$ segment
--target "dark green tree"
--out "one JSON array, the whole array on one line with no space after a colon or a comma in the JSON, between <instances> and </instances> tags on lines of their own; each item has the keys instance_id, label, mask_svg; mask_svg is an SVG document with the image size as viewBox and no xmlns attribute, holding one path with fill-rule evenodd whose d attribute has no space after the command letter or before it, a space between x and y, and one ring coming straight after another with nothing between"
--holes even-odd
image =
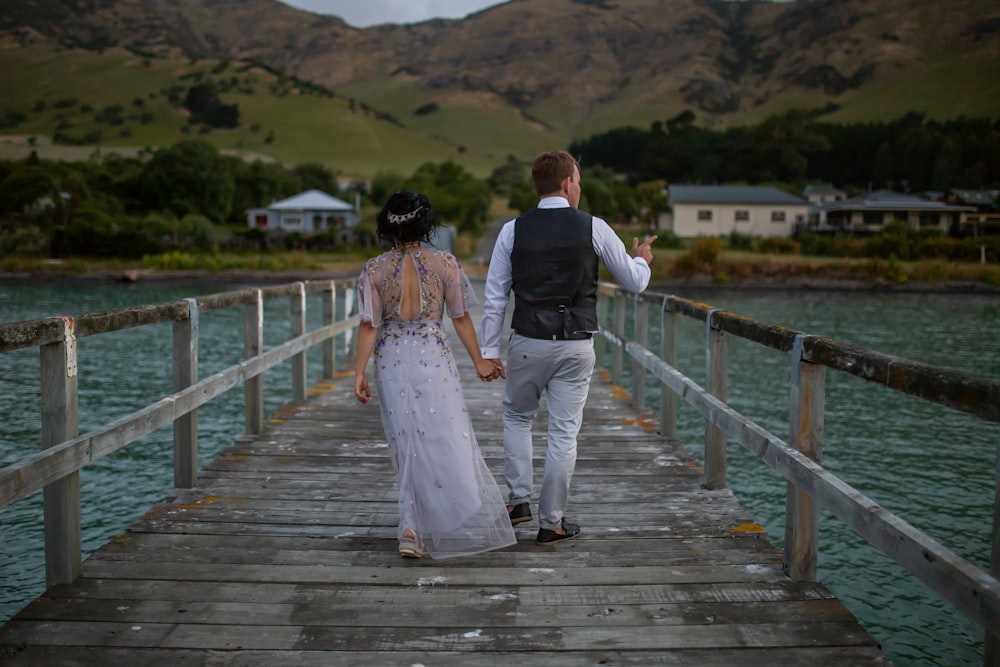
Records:
<instances>
[{"instance_id":1,"label":"dark green tree","mask_svg":"<svg viewBox=\"0 0 1000 667\"><path fill-rule=\"evenodd\" d=\"M143 169L140 178L142 195L148 210L158 210L171 211L180 218L191 213L203 215L216 223L224 223L232 213L235 184L230 161L224 158L213 145L201 140L183 140L168 148L158 149Z\"/></svg>"},{"instance_id":2,"label":"dark green tree","mask_svg":"<svg viewBox=\"0 0 1000 667\"><path fill-rule=\"evenodd\" d=\"M234 171L233 215L239 215L248 209L264 207L273 202L295 195L304 189L301 178L277 163L266 163L258 160L252 163L238 163Z\"/></svg>"},{"instance_id":3,"label":"dark green tree","mask_svg":"<svg viewBox=\"0 0 1000 667\"><path fill-rule=\"evenodd\" d=\"M391 194L403 188L406 178L400 174L393 172L379 172L373 177L368 194L369 200L375 205L380 208L385 204Z\"/></svg>"},{"instance_id":4,"label":"dark green tree","mask_svg":"<svg viewBox=\"0 0 1000 667\"><path fill-rule=\"evenodd\" d=\"M302 188L305 190L316 189L327 193L336 196L339 191L336 175L334 171L319 163L302 163L293 168L292 173L300 179Z\"/></svg>"},{"instance_id":5,"label":"dark green tree","mask_svg":"<svg viewBox=\"0 0 1000 667\"><path fill-rule=\"evenodd\" d=\"M425 163L404 183L404 187L426 195L442 218L442 223L455 225L460 231L477 232L485 224L491 201L491 196L487 184L474 176L457 163L451 160L441 163Z\"/></svg>"}]
</instances>

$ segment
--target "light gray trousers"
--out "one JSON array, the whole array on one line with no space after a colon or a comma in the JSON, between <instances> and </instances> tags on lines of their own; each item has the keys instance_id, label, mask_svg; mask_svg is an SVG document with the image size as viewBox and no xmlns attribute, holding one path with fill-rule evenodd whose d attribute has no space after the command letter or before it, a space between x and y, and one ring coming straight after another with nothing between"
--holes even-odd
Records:
<instances>
[{"instance_id":1,"label":"light gray trousers","mask_svg":"<svg viewBox=\"0 0 1000 667\"><path fill-rule=\"evenodd\" d=\"M560 525L566 509L569 488L577 457L577 436L580 429L596 358L592 339L563 341L538 340L515 334L511 336L508 351L507 376L503 405L505 473L511 506L530 501L533 492L532 427L543 391L546 395L548 418L547 448L541 489L538 501L539 524L541 528L554 529Z\"/></svg>"}]
</instances>

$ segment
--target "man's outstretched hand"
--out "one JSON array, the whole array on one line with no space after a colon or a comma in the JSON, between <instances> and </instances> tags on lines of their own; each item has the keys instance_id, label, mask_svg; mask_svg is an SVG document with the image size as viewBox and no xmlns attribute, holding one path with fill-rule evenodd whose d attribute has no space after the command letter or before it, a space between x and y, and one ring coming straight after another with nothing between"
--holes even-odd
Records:
<instances>
[{"instance_id":1,"label":"man's outstretched hand","mask_svg":"<svg viewBox=\"0 0 1000 667\"><path fill-rule=\"evenodd\" d=\"M646 238L642 244L639 244L638 238L634 237L632 247L632 257L641 257L645 260L647 264L651 263L653 257L651 249L652 243L657 239L656 235Z\"/></svg>"}]
</instances>

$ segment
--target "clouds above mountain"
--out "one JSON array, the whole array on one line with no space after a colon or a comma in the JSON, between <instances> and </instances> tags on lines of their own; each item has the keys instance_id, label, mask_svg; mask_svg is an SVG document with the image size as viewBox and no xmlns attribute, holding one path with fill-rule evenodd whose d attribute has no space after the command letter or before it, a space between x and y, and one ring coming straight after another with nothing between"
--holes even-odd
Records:
<instances>
[{"instance_id":1,"label":"clouds above mountain","mask_svg":"<svg viewBox=\"0 0 1000 667\"><path fill-rule=\"evenodd\" d=\"M473 12L502 3L497 0L366 0L362 2L355 0L280 0L286 4L313 13L337 16L352 26L363 27L386 23L413 23L438 18L462 18Z\"/></svg>"}]
</instances>

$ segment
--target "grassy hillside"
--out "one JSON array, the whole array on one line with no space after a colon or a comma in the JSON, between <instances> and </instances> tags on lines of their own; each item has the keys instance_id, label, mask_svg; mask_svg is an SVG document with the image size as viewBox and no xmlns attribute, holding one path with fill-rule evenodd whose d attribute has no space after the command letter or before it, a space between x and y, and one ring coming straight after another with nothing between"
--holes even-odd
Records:
<instances>
[{"instance_id":1,"label":"grassy hillside","mask_svg":"<svg viewBox=\"0 0 1000 667\"><path fill-rule=\"evenodd\" d=\"M27 137L35 136L35 149L44 157L80 159L96 150L135 153L144 147L166 146L187 137L198 136L229 152L290 163L317 162L348 175L370 176L381 170L409 174L423 162L454 159L478 175L486 175L500 160L472 150L459 151L458 146L418 130L402 127L343 97L287 79L246 62L149 58L119 50L100 53L32 45L0 48L0 86L6 92L0 116L18 113L26 117L23 122L0 129L9 140L0 142L0 157L19 157L31 150ZM210 81L218 87L221 103L239 105L240 128L207 130L189 124L181 104L189 86ZM49 141L57 132L87 146L55 145Z\"/></svg>"},{"instance_id":2,"label":"grassy hillside","mask_svg":"<svg viewBox=\"0 0 1000 667\"><path fill-rule=\"evenodd\" d=\"M434 94L401 77L379 77L356 82L339 90L343 95L364 100L370 105L391 114L409 127L433 137L445 140L476 155L481 155L498 163L511 154L528 159L540 151L568 145L570 138L566 131L558 131L527 119L512 108L484 94L465 93L453 91Z\"/></svg>"},{"instance_id":3,"label":"grassy hillside","mask_svg":"<svg viewBox=\"0 0 1000 667\"><path fill-rule=\"evenodd\" d=\"M926 112L931 118L946 119L961 115L968 117L998 117L1000 113L1000 60L985 61L979 60L968 61L962 57L953 57L927 66L920 76L904 81L888 77L884 80L866 87L865 94L844 101L840 110L827 117L831 122L850 122L888 120L895 119L910 111Z\"/></svg>"},{"instance_id":4,"label":"grassy hillside","mask_svg":"<svg viewBox=\"0 0 1000 667\"><path fill-rule=\"evenodd\" d=\"M0 86L5 93L0 111L0 157L22 157L32 150L54 159L85 159L97 150L133 154L195 136L247 159L272 159L288 163L317 162L348 176L370 177L382 170L407 175L424 162L454 159L479 177L485 176L512 154L525 160L541 150L567 146L570 141L627 125L648 129L650 122L667 120L688 107L678 95L633 84L591 109L569 94L555 94L539 99L523 113L487 92L426 89L405 74L373 76L332 91L302 83L247 62L147 57L115 48L98 52L60 48L39 41L23 46L10 39L0 44ZM718 128L736 124L754 124L792 108L818 108L832 101L840 108L823 119L836 122L892 120L916 109L940 120L963 115L996 117L1000 111L1000 59L986 59L981 52L883 65L866 85L829 98L822 90L792 87L743 113L720 117L698 112L698 123ZM241 124L234 130L209 130L190 124L181 103L189 87L206 81L217 86L222 103L239 105ZM80 146L50 142L57 132ZM11 114L20 114L24 120L14 124Z\"/></svg>"}]
</instances>

